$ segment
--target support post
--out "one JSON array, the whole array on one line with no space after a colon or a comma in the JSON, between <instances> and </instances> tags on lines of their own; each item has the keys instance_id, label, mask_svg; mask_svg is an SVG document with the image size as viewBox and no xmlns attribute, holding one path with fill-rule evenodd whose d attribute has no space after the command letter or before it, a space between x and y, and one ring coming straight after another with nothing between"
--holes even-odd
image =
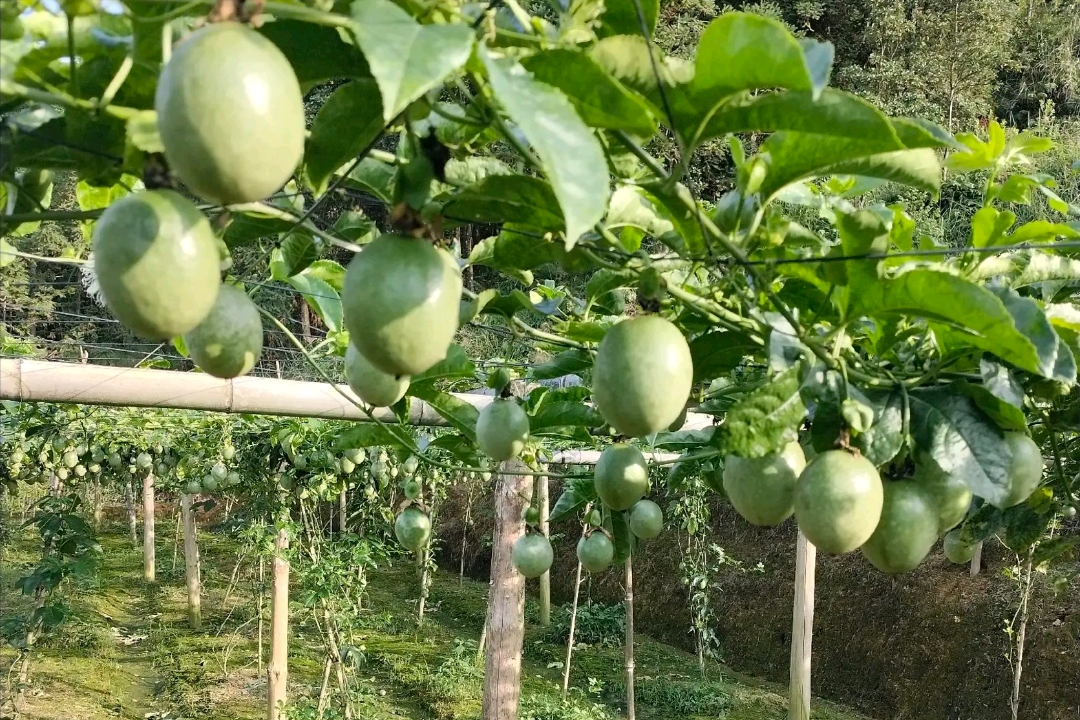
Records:
<instances>
[{"instance_id":1,"label":"support post","mask_svg":"<svg viewBox=\"0 0 1080 720\"><path fill-rule=\"evenodd\" d=\"M138 546L137 519L134 497L134 492L130 475L125 484L125 500L128 522L130 540L134 546Z\"/></svg>"},{"instance_id":2,"label":"support post","mask_svg":"<svg viewBox=\"0 0 1080 720\"><path fill-rule=\"evenodd\" d=\"M975 577L981 572L981 560L983 548L983 542L981 541L976 544L970 565L969 571L970 577Z\"/></svg>"},{"instance_id":3,"label":"support post","mask_svg":"<svg viewBox=\"0 0 1080 720\"><path fill-rule=\"evenodd\" d=\"M339 518L338 523L338 529L340 534L345 534L347 531L347 489L343 486L339 494L338 501L338 514Z\"/></svg>"},{"instance_id":4,"label":"support post","mask_svg":"<svg viewBox=\"0 0 1080 720\"><path fill-rule=\"evenodd\" d=\"M625 574L625 644L624 651L626 683L627 720L635 720L636 716L635 685L634 622L634 615L632 553L627 555L624 568Z\"/></svg>"},{"instance_id":5,"label":"support post","mask_svg":"<svg viewBox=\"0 0 1080 720\"><path fill-rule=\"evenodd\" d=\"M188 609L189 621L192 627L197 630L201 628L201 582L200 561L197 537L197 530L192 509L192 496L184 492L181 496L181 509L184 538L185 571L188 599Z\"/></svg>"},{"instance_id":6,"label":"support post","mask_svg":"<svg viewBox=\"0 0 1080 720\"><path fill-rule=\"evenodd\" d=\"M284 720L285 714L283 710L287 697L286 691L288 668L289 576L290 568L289 561L285 553L290 545L286 529L278 529L275 541L275 551L272 569L271 594L270 660L267 666L268 680L268 720Z\"/></svg>"},{"instance_id":7,"label":"support post","mask_svg":"<svg viewBox=\"0 0 1080 720\"><path fill-rule=\"evenodd\" d=\"M550 570L544 572L539 579L539 624L543 627L549 626L551 621L551 581ZM538 497L539 527L541 534L546 538L550 538L549 531L549 477L545 475L539 477Z\"/></svg>"},{"instance_id":8,"label":"support post","mask_svg":"<svg viewBox=\"0 0 1080 720\"><path fill-rule=\"evenodd\" d=\"M143 508L143 539L144 579L149 583L154 583L156 579L155 517L155 508L154 477L153 473L147 473L143 480L142 492Z\"/></svg>"},{"instance_id":9,"label":"support post","mask_svg":"<svg viewBox=\"0 0 1080 720\"><path fill-rule=\"evenodd\" d=\"M532 494L533 476L513 474L525 466L515 459L501 464L495 492L495 525L493 537L490 584L486 625L487 632L485 674L483 687L482 720L516 720L518 711L524 625L524 600L525 580L512 563L512 548L525 531L523 511Z\"/></svg>"},{"instance_id":10,"label":"support post","mask_svg":"<svg viewBox=\"0 0 1080 720\"><path fill-rule=\"evenodd\" d=\"M811 688L811 656L814 608L816 548L799 530L797 542L796 568L790 668L789 720L810 720Z\"/></svg>"}]
</instances>

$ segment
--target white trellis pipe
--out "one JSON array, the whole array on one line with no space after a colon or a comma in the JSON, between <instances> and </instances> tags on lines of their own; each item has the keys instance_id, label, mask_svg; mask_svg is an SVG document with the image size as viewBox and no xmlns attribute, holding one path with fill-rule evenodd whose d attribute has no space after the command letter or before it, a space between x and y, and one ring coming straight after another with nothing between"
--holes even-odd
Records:
<instances>
[{"instance_id":1,"label":"white trellis pipe","mask_svg":"<svg viewBox=\"0 0 1080 720\"><path fill-rule=\"evenodd\" d=\"M362 421L373 419L327 383L248 377L221 379L202 373L18 359L0 359L0 399L28 402L49 402L117 406L168 408L230 413L242 413ZM446 426L445 420L429 403L413 398L407 424L429 426ZM599 451L573 450L556 453L551 462L570 464L595 464ZM480 410L495 398L481 393L454 393L456 397ZM707 428L713 420L709 415L688 413L683 430ZM374 410L374 418L395 424L397 419L387 407ZM672 461L679 456L669 453L651 453L651 459ZM345 384L337 388L351 398L356 397Z\"/></svg>"}]
</instances>

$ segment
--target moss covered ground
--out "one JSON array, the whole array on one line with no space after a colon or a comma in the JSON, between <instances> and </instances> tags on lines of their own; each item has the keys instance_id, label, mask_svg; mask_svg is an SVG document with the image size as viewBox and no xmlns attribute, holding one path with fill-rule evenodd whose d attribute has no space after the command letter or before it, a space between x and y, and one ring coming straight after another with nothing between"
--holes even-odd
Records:
<instances>
[{"instance_id":1,"label":"moss covered ground","mask_svg":"<svg viewBox=\"0 0 1080 720\"><path fill-rule=\"evenodd\" d=\"M265 717L265 667L258 662L257 574L251 564L234 576L238 546L221 533L202 532L203 628L196 632L187 624L182 556L173 563L171 528L161 528L158 544L158 583L152 587L141 580L142 555L119 530L103 534L104 560L93 578L79 582L69 593L70 620L36 650L23 715L27 720L185 719L242 720ZM378 570L371 578L364 626L352 640L350 682L356 689L363 720L463 720L479 717L482 668L474 659L485 610L486 584L437 573L422 628L416 627L417 578L411 565ZM647 720L675 718L725 718L729 720L783 720L787 703L781 688L735 676L712 664L702 673L694 656L639 634L636 646L638 717ZM603 720L622 716L623 656L614 625L608 638L600 636L574 652L571 703L562 704L560 686L565 645L560 644L558 615L553 630L535 625L535 594L530 594L523 674L521 717L526 720ZM294 592L291 630L289 691L296 704L289 716L298 720L313 719L324 657L318 631ZM34 557L33 537L17 535L4 553L2 611L7 621L26 613L29 603L10 587ZM820 701L815 707L814 720L859 720L860 716ZM5 669L14 655L8 647L0 658Z\"/></svg>"}]
</instances>

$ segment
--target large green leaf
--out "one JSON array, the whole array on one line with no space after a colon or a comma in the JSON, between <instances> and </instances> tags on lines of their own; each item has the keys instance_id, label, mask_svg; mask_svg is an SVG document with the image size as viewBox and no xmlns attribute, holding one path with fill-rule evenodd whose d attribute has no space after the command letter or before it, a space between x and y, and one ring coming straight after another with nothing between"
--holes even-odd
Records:
<instances>
[{"instance_id":1,"label":"large green leaf","mask_svg":"<svg viewBox=\"0 0 1080 720\"><path fill-rule=\"evenodd\" d=\"M783 188L800 180L836 174L857 175L896 182L936 193L940 187L941 171L936 152L930 148L905 149L895 137L880 136L867 138L855 138L792 132L777 132L766 140L761 149L761 154L768 157L768 171L760 190L764 197L771 198Z\"/></svg>"},{"instance_id":2,"label":"large green leaf","mask_svg":"<svg viewBox=\"0 0 1080 720\"><path fill-rule=\"evenodd\" d=\"M450 453L460 462L470 467L478 467L481 463L480 455L474 443L464 436L456 433L449 433L438 436L427 448L436 448L444 450Z\"/></svg>"},{"instance_id":3,"label":"large green leaf","mask_svg":"<svg viewBox=\"0 0 1080 720\"><path fill-rule=\"evenodd\" d=\"M1036 251L1031 251L1026 264L1021 272L1012 283L1012 287L1022 287L1041 282L1058 280L1069 281L1080 280L1080 260Z\"/></svg>"},{"instance_id":4,"label":"large green leaf","mask_svg":"<svg viewBox=\"0 0 1080 720\"><path fill-rule=\"evenodd\" d=\"M747 458L757 458L780 450L783 446L797 437L798 427L807 414L799 390L799 364L776 376L767 384L751 392L730 410L722 427L721 443L726 452Z\"/></svg>"},{"instance_id":5,"label":"large green leaf","mask_svg":"<svg viewBox=\"0 0 1080 720\"><path fill-rule=\"evenodd\" d=\"M1002 431L971 399L948 388L916 389L909 393L912 434L918 449L929 454L942 470L948 474L963 478L973 493L993 504L1005 502L1011 482L1008 473L1009 456Z\"/></svg>"},{"instance_id":6,"label":"large green leaf","mask_svg":"<svg viewBox=\"0 0 1080 720\"><path fill-rule=\"evenodd\" d=\"M318 194L324 192L330 178L338 168L358 155L380 135L384 126L380 93L374 81L370 79L352 81L334 91L320 109L314 121L304 154L304 169L309 186Z\"/></svg>"},{"instance_id":7,"label":"large green leaf","mask_svg":"<svg viewBox=\"0 0 1080 720\"><path fill-rule=\"evenodd\" d=\"M443 209L444 216L452 220L485 223L501 223L507 221L535 228L542 231L558 232L565 227L559 204L551 185L539 178L522 175L499 175L488 177L454 195Z\"/></svg>"},{"instance_id":8,"label":"large green leaf","mask_svg":"<svg viewBox=\"0 0 1080 720\"><path fill-rule=\"evenodd\" d=\"M552 49L523 59L522 64L536 79L561 90L574 106L583 121L591 127L618 129L642 136L650 136L656 131L656 124L645 102L604 71L594 60L584 53L565 49Z\"/></svg>"},{"instance_id":9,"label":"large green leaf","mask_svg":"<svg viewBox=\"0 0 1080 720\"><path fill-rule=\"evenodd\" d=\"M854 315L884 316L901 315L921 317L935 323L941 323L963 331L962 336L971 344L994 354L1020 368L1041 375L1045 369L1053 374L1057 358L1057 346L1044 348L1043 357L1031 338L1018 328L1013 316L1001 298L986 288L945 272L928 269L916 269L877 283L869 284L851 298L850 312ZM1032 309L1025 304L1016 311Z\"/></svg>"},{"instance_id":10,"label":"large green leaf","mask_svg":"<svg viewBox=\"0 0 1080 720\"><path fill-rule=\"evenodd\" d=\"M354 424L342 432L338 437L334 444L335 449L340 450L390 445L394 446L407 447L410 443L407 431L395 425L385 424L378 424L371 422L363 422Z\"/></svg>"},{"instance_id":11,"label":"large green leaf","mask_svg":"<svg viewBox=\"0 0 1080 720\"><path fill-rule=\"evenodd\" d=\"M459 378L473 377L475 373L475 365L465 352L462 347L456 344L451 344L444 359L422 373L412 377L410 382L417 383L427 380L450 378Z\"/></svg>"},{"instance_id":12,"label":"large green leaf","mask_svg":"<svg viewBox=\"0 0 1080 720\"><path fill-rule=\"evenodd\" d=\"M407 394L425 401L460 432L471 440L475 442L475 427L479 411L470 404L448 393L438 390L431 381L416 383L410 385Z\"/></svg>"},{"instance_id":13,"label":"large green leaf","mask_svg":"<svg viewBox=\"0 0 1080 720\"><path fill-rule=\"evenodd\" d=\"M542 405L535 415L530 418L530 433L540 433L547 428L559 428L569 426L597 427L603 425L605 421L598 411L591 407L579 402L550 402Z\"/></svg>"},{"instance_id":14,"label":"large green leaf","mask_svg":"<svg viewBox=\"0 0 1080 720\"><path fill-rule=\"evenodd\" d=\"M551 510L549 517L550 522L558 522L568 517L582 508L588 503L597 501L593 480L589 478L576 478L568 481L562 493Z\"/></svg>"},{"instance_id":15,"label":"large green leaf","mask_svg":"<svg viewBox=\"0 0 1080 720\"><path fill-rule=\"evenodd\" d=\"M347 42L343 37L343 30L302 21L278 19L262 25L259 32L273 42L288 58L304 91L317 84L338 78L361 78L370 77L370 72L362 54L352 42Z\"/></svg>"},{"instance_id":16,"label":"large green leaf","mask_svg":"<svg viewBox=\"0 0 1080 720\"><path fill-rule=\"evenodd\" d=\"M302 228L289 233L282 242L280 247L282 264L280 273L283 276L275 279L283 279L301 272L307 268L318 259L318 248L311 233Z\"/></svg>"},{"instance_id":17,"label":"large green leaf","mask_svg":"<svg viewBox=\"0 0 1080 720\"><path fill-rule=\"evenodd\" d=\"M827 82L832 56L831 48L824 54L816 44L807 46L808 52L782 23L759 15L730 11L709 24L699 41L695 63L695 75L692 85L696 93L712 98L718 98L738 91L780 88L810 91L817 95Z\"/></svg>"},{"instance_id":18,"label":"large green leaf","mask_svg":"<svg viewBox=\"0 0 1080 720\"><path fill-rule=\"evenodd\" d=\"M579 349L571 349L558 354L550 360L535 366L531 369L530 376L538 380L559 378L567 375L580 373L592 367L592 357L587 351Z\"/></svg>"},{"instance_id":19,"label":"large green leaf","mask_svg":"<svg viewBox=\"0 0 1080 720\"><path fill-rule=\"evenodd\" d=\"M516 61L510 58L494 58L481 46L479 54L484 63L494 94L503 108L519 128L537 156L559 202L565 222L567 246L572 247L580 237L604 217L610 191L607 164L602 147L587 125L582 121L565 95L547 84L538 82Z\"/></svg>"},{"instance_id":20,"label":"large green leaf","mask_svg":"<svg viewBox=\"0 0 1080 720\"><path fill-rule=\"evenodd\" d=\"M1070 384L1075 382L1077 370L1073 355L1067 344L1062 341L1042 309L1034 299L1020 296L1016 291L1008 288L1000 287L994 291L1012 317L1016 329L1026 337L1034 348L1038 356L1038 374Z\"/></svg>"},{"instance_id":21,"label":"large green leaf","mask_svg":"<svg viewBox=\"0 0 1080 720\"><path fill-rule=\"evenodd\" d=\"M817 97L810 91L773 92L754 95L746 93L721 104L698 129L694 143L699 144L709 139L731 133L767 132L788 131L830 136L834 135L851 138L880 138L886 141L898 142L894 128L886 116L871 104L851 94L827 88Z\"/></svg>"},{"instance_id":22,"label":"large green leaf","mask_svg":"<svg viewBox=\"0 0 1080 720\"><path fill-rule=\"evenodd\" d=\"M706 380L724 375L739 365L746 356L762 349L762 346L741 333L722 330L701 335L689 343L693 365L695 381Z\"/></svg>"},{"instance_id":23,"label":"large green leaf","mask_svg":"<svg viewBox=\"0 0 1080 720\"><path fill-rule=\"evenodd\" d=\"M353 31L381 92L383 119L389 122L412 102L439 85L450 75L463 66L468 59L474 43L474 34L470 27L462 24L422 25L390 0L357 0L352 5Z\"/></svg>"},{"instance_id":24,"label":"large green leaf","mask_svg":"<svg viewBox=\"0 0 1080 720\"><path fill-rule=\"evenodd\" d=\"M640 5L647 32L651 36L655 29L659 13L659 0L606 0L604 4L604 13L601 18L601 25L598 31L598 36L605 37L611 35L640 35L642 31L638 7Z\"/></svg>"}]
</instances>

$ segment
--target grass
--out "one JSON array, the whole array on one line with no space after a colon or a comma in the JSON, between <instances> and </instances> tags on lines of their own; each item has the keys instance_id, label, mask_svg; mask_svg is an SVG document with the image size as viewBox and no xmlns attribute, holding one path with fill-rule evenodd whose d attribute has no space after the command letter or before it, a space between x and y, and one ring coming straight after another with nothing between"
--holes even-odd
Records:
<instances>
[{"instance_id":1,"label":"grass","mask_svg":"<svg viewBox=\"0 0 1080 720\"><path fill-rule=\"evenodd\" d=\"M187 625L182 557L173 570L171 540L163 522L158 549L158 584L150 587L141 580L141 554L121 533L107 533L102 539L106 557L94 581L83 584L71 593L72 619L36 652L24 716L27 720L187 718L245 720L265 717L265 672L259 672L255 586L244 579L225 597L237 556L234 542L220 534L203 532L203 629L197 633ZM477 640L484 621L487 585L438 574L432 586L425 625L418 629L415 622L417 581L411 566L382 569L372 576L364 626L350 642L357 651L352 682L358 689L363 720L471 720L479 717L483 670L475 661ZM782 720L787 717L783 689L739 678L713 665L702 678L694 656L640 635L636 645L638 717L647 720L723 718L727 720ZM603 720L620 717L625 690L622 648L598 642L575 651L570 704L560 702L560 686L565 646L553 641L556 634L531 624L527 627L522 676L522 720ZM291 627L289 690L295 720L313 719L324 655L311 615L294 603ZM28 602L10 590L10 583L32 561L33 538L19 537L6 551L0 578L5 585L4 614L25 612ZM824 702L815 703L814 720L861 720L857 715ZM526 615L535 614L533 595Z\"/></svg>"}]
</instances>

